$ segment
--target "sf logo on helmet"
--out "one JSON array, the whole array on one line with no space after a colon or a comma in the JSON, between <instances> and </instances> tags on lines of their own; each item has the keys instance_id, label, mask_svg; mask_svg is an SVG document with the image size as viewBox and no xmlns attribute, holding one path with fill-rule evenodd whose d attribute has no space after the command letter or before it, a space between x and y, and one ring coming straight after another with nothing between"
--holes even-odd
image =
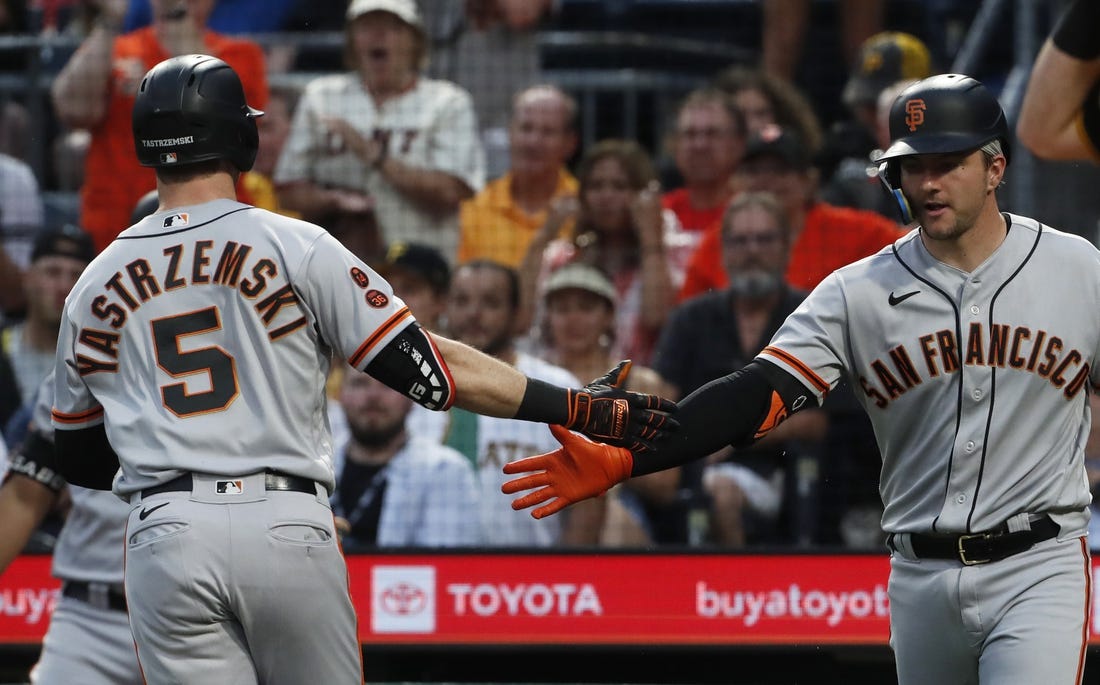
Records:
<instances>
[{"instance_id":1,"label":"sf logo on helmet","mask_svg":"<svg viewBox=\"0 0 1100 685\"><path fill-rule=\"evenodd\" d=\"M908 127L910 132L914 132L920 126L924 123L924 113L926 109L926 105L923 99L914 99L906 102L906 117L905 122Z\"/></svg>"}]
</instances>

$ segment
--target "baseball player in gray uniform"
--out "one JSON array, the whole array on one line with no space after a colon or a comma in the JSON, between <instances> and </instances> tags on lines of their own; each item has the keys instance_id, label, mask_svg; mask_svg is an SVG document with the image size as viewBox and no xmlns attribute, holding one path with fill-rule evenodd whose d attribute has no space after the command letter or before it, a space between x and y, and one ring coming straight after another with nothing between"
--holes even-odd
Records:
<instances>
[{"instance_id":1,"label":"baseball player in gray uniform","mask_svg":"<svg viewBox=\"0 0 1100 685\"><path fill-rule=\"evenodd\" d=\"M31 685L140 685L144 682L135 654L123 589L124 526L130 506L110 492L73 487L68 490L72 502L52 555L52 574L62 581L61 596L52 613L40 656L30 673ZM51 373L39 388L31 428L27 438L13 455L11 467L0 490L0 572L5 570L58 499L66 484L57 472L50 415L53 384Z\"/></svg>"},{"instance_id":2,"label":"baseball player in gray uniform","mask_svg":"<svg viewBox=\"0 0 1100 685\"><path fill-rule=\"evenodd\" d=\"M675 404L617 388L627 364L580 390L539 382L476 350L422 330L388 284L320 227L235 202L235 180L254 163L258 141L256 118L262 113L247 106L238 75L221 60L201 54L163 60L143 77L133 109L134 140L140 163L156 168L161 210L122 232L84 272L67 300L59 334L52 415L59 471L73 485L112 490L131 504L126 528L124 589L139 662L150 683L353 683L362 681L361 653L344 560L336 539L328 497L333 485L332 450L323 385L334 353L425 406L443 410L453 405L491 415L566 425L595 437L640 449L676 423L666 414Z\"/></svg>"},{"instance_id":3,"label":"baseball player in gray uniform","mask_svg":"<svg viewBox=\"0 0 1100 685\"><path fill-rule=\"evenodd\" d=\"M744 445L761 436L793 412L817 405L846 374L871 419L883 459L879 492L884 504L882 524L892 550L890 583L891 637L900 684L1070 685L1081 681L1088 633L1090 561L1085 539L1090 501L1082 453L1090 427L1089 389L1099 381L1100 317L1087 315L1100 299L1100 253L1086 240L1054 230L1032 219L1000 212L995 194L1009 160L1007 120L995 97L973 78L949 73L922 80L900 93L889 115L892 144L884 153L880 174L920 226L877 254L833 272L787 319L764 351L749 365L696 391L679 405L680 432L646 454L597 444L555 429L563 449L507 465L506 472L524 474L504 486L508 494L535 488L512 503L517 508L539 505L533 515L545 516L624 479L681 464L729 444Z\"/></svg>"}]
</instances>

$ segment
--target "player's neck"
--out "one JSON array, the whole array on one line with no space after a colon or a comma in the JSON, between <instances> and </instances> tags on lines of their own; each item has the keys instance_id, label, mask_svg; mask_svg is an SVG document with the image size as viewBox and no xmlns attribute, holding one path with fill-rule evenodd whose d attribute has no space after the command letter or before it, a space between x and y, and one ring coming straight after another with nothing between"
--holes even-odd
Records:
<instances>
[{"instance_id":1,"label":"player's neck","mask_svg":"<svg viewBox=\"0 0 1100 685\"><path fill-rule=\"evenodd\" d=\"M237 200L235 180L229 173L219 173L179 183L158 182L158 190L161 211L176 207L196 205L219 199Z\"/></svg>"}]
</instances>

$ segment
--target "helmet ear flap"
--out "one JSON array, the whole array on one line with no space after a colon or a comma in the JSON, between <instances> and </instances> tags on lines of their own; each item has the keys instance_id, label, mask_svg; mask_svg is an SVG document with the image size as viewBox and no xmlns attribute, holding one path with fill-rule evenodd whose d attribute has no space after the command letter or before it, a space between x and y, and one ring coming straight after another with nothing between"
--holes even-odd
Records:
<instances>
[{"instance_id":1,"label":"helmet ear flap","mask_svg":"<svg viewBox=\"0 0 1100 685\"><path fill-rule=\"evenodd\" d=\"M907 224L913 221L915 217L913 215L911 207L908 200L900 188L896 188L891 191L891 193L898 205L903 219L903 223Z\"/></svg>"},{"instance_id":2,"label":"helmet ear flap","mask_svg":"<svg viewBox=\"0 0 1100 685\"><path fill-rule=\"evenodd\" d=\"M880 163L878 176L886 191L893 197L899 208L904 223L908 224L914 220L912 210L908 200L901 189L900 166L895 158Z\"/></svg>"}]
</instances>

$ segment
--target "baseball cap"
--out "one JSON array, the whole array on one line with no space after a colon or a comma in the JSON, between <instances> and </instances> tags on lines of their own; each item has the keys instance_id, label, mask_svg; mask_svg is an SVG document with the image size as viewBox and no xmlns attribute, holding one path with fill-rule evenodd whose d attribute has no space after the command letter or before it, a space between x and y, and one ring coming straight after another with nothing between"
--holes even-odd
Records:
<instances>
[{"instance_id":1,"label":"baseball cap","mask_svg":"<svg viewBox=\"0 0 1100 685\"><path fill-rule=\"evenodd\" d=\"M567 289L578 289L592 293L602 297L614 306L617 299L617 294L613 285L606 275L598 269L586 264L573 262L559 268L548 277L544 287L544 298L556 292Z\"/></svg>"},{"instance_id":2,"label":"baseball cap","mask_svg":"<svg viewBox=\"0 0 1100 685\"><path fill-rule=\"evenodd\" d=\"M876 34L867 39L861 47L858 64L846 83L842 97L845 104L850 107L863 104L875 105L879 92L895 82L904 80L923 79L931 75L931 60L928 48L920 39L908 33L888 31Z\"/></svg>"},{"instance_id":3,"label":"baseball cap","mask_svg":"<svg viewBox=\"0 0 1100 685\"><path fill-rule=\"evenodd\" d=\"M398 241L390 244L388 248L379 272L384 275L395 269L403 269L413 273L425 279L434 290L441 292L445 291L449 288L451 274L449 264L439 251L433 247L423 244Z\"/></svg>"},{"instance_id":4,"label":"baseball cap","mask_svg":"<svg viewBox=\"0 0 1100 685\"><path fill-rule=\"evenodd\" d=\"M66 224L43 232L36 237L33 245L30 260L31 264L42 258L52 256L63 256L89 264L95 258L95 249L90 236L76 225Z\"/></svg>"},{"instance_id":5,"label":"baseball cap","mask_svg":"<svg viewBox=\"0 0 1100 685\"><path fill-rule=\"evenodd\" d=\"M376 11L384 11L395 15L408 24L423 31L423 22L418 8L414 0L352 0L348 7L346 14L346 20L350 22L369 12Z\"/></svg>"},{"instance_id":6,"label":"baseball cap","mask_svg":"<svg viewBox=\"0 0 1100 685\"><path fill-rule=\"evenodd\" d=\"M794 131L785 129L773 124L768 124L752 135L746 145L742 161L746 162L757 158L769 156L778 158L793 169L805 169L811 165L810 155L799 137Z\"/></svg>"}]
</instances>

